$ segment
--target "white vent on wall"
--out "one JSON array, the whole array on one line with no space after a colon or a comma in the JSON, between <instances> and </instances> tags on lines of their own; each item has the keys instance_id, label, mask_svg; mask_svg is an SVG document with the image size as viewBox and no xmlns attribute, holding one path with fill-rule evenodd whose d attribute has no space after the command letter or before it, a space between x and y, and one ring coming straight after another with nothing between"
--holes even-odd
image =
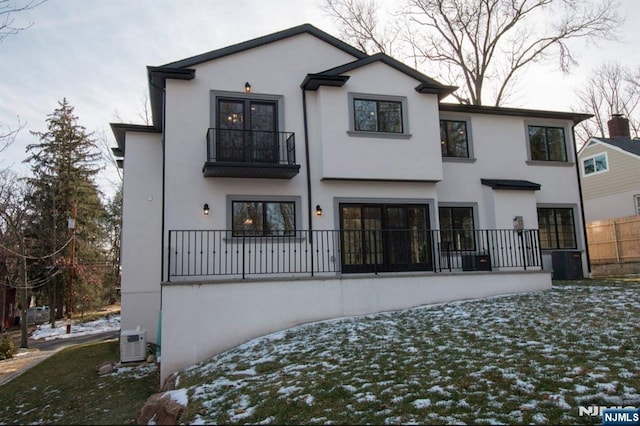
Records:
<instances>
[{"instance_id":1,"label":"white vent on wall","mask_svg":"<svg viewBox=\"0 0 640 426\"><path fill-rule=\"evenodd\" d=\"M141 361L146 359L146 330L137 327L135 330L125 330L121 331L120 340L120 346L121 362L126 362Z\"/></svg>"}]
</instances>

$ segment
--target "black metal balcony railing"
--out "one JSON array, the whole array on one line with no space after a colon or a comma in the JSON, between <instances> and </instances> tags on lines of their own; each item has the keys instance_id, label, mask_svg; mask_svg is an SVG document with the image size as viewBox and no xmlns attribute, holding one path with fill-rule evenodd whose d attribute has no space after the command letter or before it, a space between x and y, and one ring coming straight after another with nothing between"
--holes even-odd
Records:
<instances>
[{"instance_id":1,"label":"black metal balcony railing","mask_svg":"<svg viewBox=\"0 0 640 426\"><path fill-rule=\"evenodd\" d=\"M295 147L295 134L290 132L263 131L214 128L209 128L206 135L207 145L207 159L203 168L204 177L233 177L290 179L299 173L300 165L296 164Z\"/></svg>"},{"instance_id":2,"label":"black metal balcony railing","mask_svg":"<svg viewBox=\"0 0 640 426\"><path fill-rule=\"evenodd\" d=\"M295 134L290 132L263 131L214 128L209 128L207 132L207 161L214 162L262 163L290 165L295 164Z\"/></svg>"},{"instance_id":3,"label":"black metal balcony railing","mask_svg":"<svg viewBox=\"0 0 640 426\"><path fill-rule=\"evenodd\" d=\"M267 276L272 274L291 275L311 275L360 272L443 271L464 271L518 269L541 269L542 264L538 230L470 230L450 231L428 230L300 230L286 235L256 236L245 235L239 236L231 230L169 230L168 277L169 281L191 277Z\"/></svg>"}]
</instances>

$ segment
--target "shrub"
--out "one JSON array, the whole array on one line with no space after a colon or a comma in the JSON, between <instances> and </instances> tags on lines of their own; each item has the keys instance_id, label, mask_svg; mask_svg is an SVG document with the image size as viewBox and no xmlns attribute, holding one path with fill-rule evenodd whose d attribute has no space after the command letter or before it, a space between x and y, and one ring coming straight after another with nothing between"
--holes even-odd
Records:
<instances>
[{"instance_id":1,"label":"shrub","mask_svg":"<svg viewBox=\"0 0 640 426\"><path fill-rule=\"evenodd\" d=\"M11 337L7 334L3 334L0 338L0 360L4 360L7 359L12 358L16 351L15 345Z\"/></svg>"}]
</instances>

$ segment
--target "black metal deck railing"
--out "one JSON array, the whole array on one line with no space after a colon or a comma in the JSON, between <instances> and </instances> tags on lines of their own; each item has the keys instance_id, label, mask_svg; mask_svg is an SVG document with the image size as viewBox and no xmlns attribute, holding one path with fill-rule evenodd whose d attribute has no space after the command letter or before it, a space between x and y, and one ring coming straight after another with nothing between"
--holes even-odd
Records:
<instances>
[{"instance_id":1,"label":"black metal deck railing","mask_svg":"<svg viewBox=\"0 0 640 426\"><path fill-rule=\"evenodd\" d=\"M216 128L209 128L207 132L207 161L212 163L219 162L224 162L254 164L269 164L292 165L296 163L295 150L295 134L290 132L247 130Z\"/></svg>"},{"instance_id":2,"label":"black metal deck railing","mask_svg":"<svg viewBox=\"0 0 640 426\"><path fill-rule=\"evenodd\" d=\"M198 278L214 277L286 275L321 275L341 273L370 273L416 271L483 271L513 269L518 270L541 269L542 264L538 230L511 230L507 229L442 231L436 230L325 230L278 232L268 236L256 236L229 230L170 230L168 238L168 281L191 277Z\"/></svg>"}]
</instances>

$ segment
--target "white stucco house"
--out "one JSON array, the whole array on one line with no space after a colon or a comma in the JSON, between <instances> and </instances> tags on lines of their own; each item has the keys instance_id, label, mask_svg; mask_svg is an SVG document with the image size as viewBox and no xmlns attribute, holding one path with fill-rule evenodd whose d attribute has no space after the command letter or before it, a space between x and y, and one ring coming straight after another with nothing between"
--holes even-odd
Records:
<instances>
[{"instance_id":1,"label":"white stucco house","mask_svg":"<svg viewBox=\"0 0 640 426\"><path fill-rule=\"evenodd\" d=\"M313 26L307 24L158 67L148 67L153 125L111 124L118 146L113 151L123 158L124 188L122 259L122 329L145 328L148 340L161 345L161 378L249 339L298 324L330 318L406 308L437 302L551 288L552 270L561 270L569 252L583 275L589 274L572 126L589 116L585 114L449 104L441 101L456 89L442 84L384 54L367 55Z\"/></svg>"}]
</instances>

